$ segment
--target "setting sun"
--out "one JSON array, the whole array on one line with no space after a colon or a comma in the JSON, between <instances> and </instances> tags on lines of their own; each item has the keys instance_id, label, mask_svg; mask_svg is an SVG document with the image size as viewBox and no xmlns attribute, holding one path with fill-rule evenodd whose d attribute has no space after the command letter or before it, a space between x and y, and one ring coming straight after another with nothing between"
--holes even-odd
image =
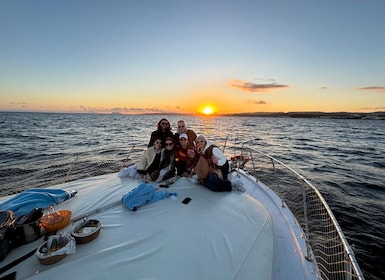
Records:
<instances>
[{"instance_id":1,"label":"setting sun","mask_svg":"<svg viewBox=\"0 0 385 280\"><path fill-rule=\"evenodd\" d=\"M206 107L203 109L203 113L207 115L209 115L213 113L213 109L210 107Z\"/></svg>"},{"instance_id":2,"label":"setting sun","mask_svg":"<svg viewBox=\"0 0 385 280\"><path fill-rule=\"evenodd\" d=\"M213 106L209 105L205 105L201 107L200 112L204 114L205 115L211 115L215 113L215 110Z\"/></svg>"}]
</instances>

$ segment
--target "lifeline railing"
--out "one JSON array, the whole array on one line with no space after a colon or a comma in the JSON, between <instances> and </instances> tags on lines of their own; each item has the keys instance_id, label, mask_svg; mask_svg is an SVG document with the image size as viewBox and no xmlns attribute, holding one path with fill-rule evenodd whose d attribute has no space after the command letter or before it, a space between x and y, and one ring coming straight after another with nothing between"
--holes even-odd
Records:
<instances>
[{"instance_id":1,"label":"lifeline railing","mask_svg":"<svg viewBox=\"0 0 385 280\"><path fill-rule=\"evenodd\" d=\"M243 147L247 142L241 146L241 153L233 163L237 163L237 167L243 168L278 194L284 203L292 212L301 226L305 235L308 247L308 259L315 258L319 271L320 279L364 280L364 277L355 258L354 254L330 208L319 191L306 179L281 161L259 151ZM0 165L0 196L5 196L17 193L29 188L46 187L78 179L106 174L119 171L123 167L132 163L130 158L138 158L143 153L144 147L127 147L127 150L117 149L110 152L104 150L100 151L94 150L65 158L43 159L39 161ZM239 148L228 146L227 149L239 150Z\"/></svg>"},{"instance_id":2,"label":"lifeline railing","mask_svg":"<svg viewBox=\"0 0 385 280\"><path fill-rule=\"evenodd\" d=\"M234 167L242 168L248 172L275 192L281 198L283 207L287 206L295 216L302 229L306 239L307 247L307 258L310 260L314 258L319 271L319 275L320 279L330 279L363 280L364 277L358 264L353 251L346 239L344 234L330 208L320 192L308 180L291 168L279 160L260 151L249 148L245 148L243 143L241 150L241 154L234 157L236 159Z\"/></svg>"},{"instance_id":3,"label":"lifeline railing","mask_svg":"<svg viewBox=\"0 0 385 280\"><path fill-rule=\"evenodd\" d=\"M72 154L65 156L60 155L56 157L52 156L29 161L25 160L20 162L0 164L0 197L16 194L31 188L39 188L46 187L80 179L117 172L122 168L132 163L131 157L138 158L144 151L145 146L129 146L124 149L116 148L109 151L95 149Z\"/></svg>"}]
</instances>

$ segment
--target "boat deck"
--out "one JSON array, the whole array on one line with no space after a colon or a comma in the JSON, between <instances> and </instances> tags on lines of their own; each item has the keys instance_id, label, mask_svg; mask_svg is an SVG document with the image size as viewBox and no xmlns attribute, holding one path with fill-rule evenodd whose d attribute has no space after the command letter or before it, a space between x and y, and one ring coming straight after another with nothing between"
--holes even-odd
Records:
<instances>
[{"instance_id":1,"label":"boat deck","mask_svg":"<svg viewBox=\"0 0 385 280\"><path fill-rule=\"evenodd\" d=\"M305 260L305 245L299 228L287 208L281 207L281 200L262 184L240 170L239 174L248 192L215 193L184 178L178 180L167 189L160 190L178 193L176 199L166 198L155 203L142 206L136 211L131 211L121 203L122 196L140 184L140 181L129 178L119 178L116 173L70 182L55 186L62 189L73 189L78 191L76 196L56 206L55 210L68 209L72 211L74 220L84 216L100 220L102 227L99 237L89 243L78 245L75 254L69 255L58 263L49 266L40 264L34 255L0 276L16 271L16 279L69 279L206 279L316 279L311 263ZM0 263L2 267L37 247L43 242L42 238L34 242L15 249ZM187 204L180 203L187 196L192 200ZM69 225L66 230L71 230Z\"/></svg>"}]
</instances>

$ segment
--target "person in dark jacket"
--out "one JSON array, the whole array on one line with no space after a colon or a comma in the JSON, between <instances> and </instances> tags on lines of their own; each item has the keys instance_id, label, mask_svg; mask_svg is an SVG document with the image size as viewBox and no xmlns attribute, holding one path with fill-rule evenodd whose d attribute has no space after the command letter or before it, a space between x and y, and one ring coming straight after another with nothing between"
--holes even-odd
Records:
<instances>
[{"instance_id":1,"label":"person in dark jacket","mask_svg":"<svg viewBox=\"0 0 385 280\"><path fill-rule=\"evenodd\" d=\"M160 169L161 167L159 178L158 176L157 182L158 182L172 178L175 174L175 154L174 143L173 138L169 137L167 137L165 141L165 148L162 150L160 164Z\"/></svg>"},{"instance_id":2,"label":"person in dark jacket","mask_svg":"<svg viewBox=\"0 0 385 280\"><path fill-rule=\"evenodd\" d=\"M154 141L157 137L158 138L162 140L162 147L165 148L165 142L167 137L175 138L171 130L170 122L166 119L164 118L160 120L157 125L157 130L153 131L151 134L150 140L147 147L149 147L153 146Z\"/></svg>"}]
</instances>

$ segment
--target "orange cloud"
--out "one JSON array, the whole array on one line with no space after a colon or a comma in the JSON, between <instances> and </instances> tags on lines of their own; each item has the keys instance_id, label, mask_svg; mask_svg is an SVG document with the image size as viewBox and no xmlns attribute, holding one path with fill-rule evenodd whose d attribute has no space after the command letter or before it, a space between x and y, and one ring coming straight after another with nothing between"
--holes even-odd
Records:
<instances>
[{"instance_id":1,"label":"orange cloud","mask_svg":"<svg viewBox=\"0 0 385 280\"><path fill-rule=\"evenodd\" d=\"M285 88L290 87L287 85L273 83L267 84L261 84L248 82L240 80L233 80L228 83L229 87L230 86L246 92L265 92L269 91L273 89Z\"/></svg>"}]
</instances>

